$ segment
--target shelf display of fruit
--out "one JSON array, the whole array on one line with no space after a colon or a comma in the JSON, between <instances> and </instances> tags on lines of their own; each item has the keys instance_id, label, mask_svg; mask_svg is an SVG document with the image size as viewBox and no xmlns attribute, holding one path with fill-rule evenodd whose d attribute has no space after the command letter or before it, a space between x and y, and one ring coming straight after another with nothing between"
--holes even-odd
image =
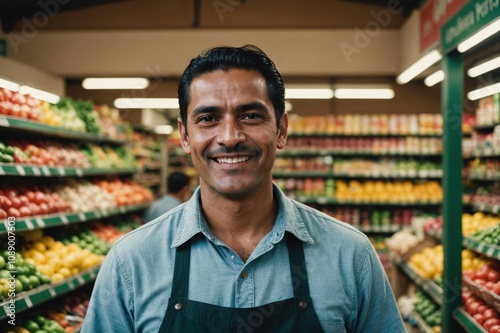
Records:
<instances>
[{"instance_id":1,"label":"shelf display of fruit","mask_svg":"<svg viewBox=\"0 0 500 333\"><path fill-rule=\"evenodd\" d=\"M423 278L433 280L442 276L444 260L443 245L439 244L432 247L426 247L420 252L414 254L409 258L408 263L413 270ZM479 269L487 263L486 259L480 257L470 250L465 249L461 251L463 260L462 265L463 270ZM464 260L469 259L471 260Z\"/></svg>"},{"instance_id":2,"label":"shelf display of fruit","mask_svg":"<svg viewBox=\"0 0 500 333\"><path fill-rule=\"evenodd\" d=\"M404 229L395 233L390 237L385 239L386 246L390 252L398 256L402 256L409 250L418 244L419 240L415 234L408 229Z\"/></svg>"},{"instance_id":3,"label":"shelf display of fruit","mask_svg":"<svg viewBox=\"0 0 500 333\"><path fill-rule=\"evenodd\" d=\"M429 138L423 137L398 137L394 138L352 137L296 137L290 136L287 141L287 151L296 152L307 151L322 152L345 154L351 153L380 154L441 154L442 150L442 139L438 137L433 137Z\"/></svg>"},{"instance_id":4,"label":"shelf display of fruit","mask_svg":"<svg viewBox=\"0 0 500 333\"><path fill-rule=\"evenodd\" d=\"M471 137L472 143L472 156L479 155L493 155L500 154L500 125L496 125L492 132L485 133L473 132Z\"/></svg>"},{"instance_id":5,"label":"shelf display of fruit","mask_svg":"<svg viewBox=\"0 0 500 333\"><path fill-rule=\"evenodd\" d=\"M40 229L28 232L21 253L25 261L29 262L35 265L39 272L50 277L53 284L87 269L101 264L105 257L104 255L99 255L85 249L76 243L69 243L66 245L60 241L56 241L52 236L45 235Z\"/></svg>"},{"instance_id":6,"label":"shelf display of fruit","mask_svg":"<svg viewBox=\"0 0 500 333\"><path fill-rule=\"evenodd\" d=\"M496 220L496 223L492 226L481 229L477 231L476 231L470 235L470 238L481 242L484 243L494 245L500 245L500 217L493 218L492 216L492 220Z\"/></svg>"},{"instance_id":7,"label":"shelf display of fruit","mask_svg":"<svg viewBox=\"0 0 500 333\"><path fill-rule=\"evenodd\" d=\"M438 176L442 174L440 163L426 162L421 162L416 160L408 159L407 160L384 158L376 161L367 159L349 159L349 160L334 158L333 167L334 174L342 174L354 176L358 175L367 176L411 176L415 177L419 176Z\"/></svg>"},{"instance_id":8,"label":"shelf display of fruit","mask_svg":"<svg viewBox=\"0 0 500 333\"><path fill-rule=\"evenodd\" d=\"M484 302L481 298L477 296L469 290L463 290L462 293L462 303L467 313L472 316L475 322L481 326L489 333L500 333L500 316L498 312L491 306Z\"/></svg>"},{"instance_id":9,"label":"shelf display of fruit","mask_svg":"<svg viewBox=\"0 0 500 333\"><path fill-rule=\"evenodd\" d=\"M480 212L476 212L473 214L466 213L462 214L462 235L465 237L469 237L473 234L479 231L496 225L500 223L500 217L495 215L487 214ZM442 215L437 217L430 217L424 222L423 227L425 232L431 232L438 233L442 232Z\"/></svg>"},{"instance_id":10,"label":"shelf display of fruit","mask_svg":"<svg viewBox=\"0 0 500 333\"><path fill-rule=\"evenodd\" d=\"M405 209L390 209L364 208L328 206L320 207L316 205L314 207L329 215L330 215L342 221L358 227L361 226L382 226L386 225L407 226L411 225L412 219L416 216L423 214L417 210Z\"/></svg>"},{"instance_id":11,"label":"shelf display of fruit","mask_svg":"<svg viewBox=\"0 0 500 333\"><path fill-rule=\"evenodd\" d=\"M289 118L289 133L294 134L312 134L316 133L329 134L362 135L376 134L383 135L389 134L398 135L421 134L442 134L442 116L439 114L423 114L353 114L339 115L317 116L307 116L291 115Z\"/></svg>"},{"instance_id":12,"label":"shelf display of fruit","mask_svg":"<svg viewBox=\"0 0 500 333\"><path fill-rule=\"evenodd\" d=\"M85 147L82 151L89 163L92 167L105 169L108 168L136 168L137 164L134 156L129 148L125 146L115 147L92 144L93 143L87 143Z\"/></svg>"},{"instance_id":13,"label":"shelf display of fruit","mask_svg":"<svg viewBox=\"0 0 500 333\"><path fill-rule=\"evenodd\" d=\"M477 158L468 162L467 168L469 177L473 178L484 179L500 179L500 160L496 159L486 158Z\"/></svg>"},{"instance_id":14,"label":"shelf display of fruit","mask_svg":"<svg viewBox=\"0 0 500 333\"><path fill-rule=\"evenodd\" d=\"M433 181L414 182L406 181L387 182L379 181L368 181L362 182L354 180L347 182L338 179L335 183L335 199L339 201L374 203L380 202L384 203L386 202L406 204L413 203L424 203L441 202L443 197L442 187L439 182Z\"/></svg>"},{"instance_id":15,"label":"shelf display of fruit","mask_svg":"<svg viewBox=\"0 0 500 333\"><path fill-rule=\"evenodd\" d=\"M4 88L0 88L0 115L22 118L29 120L36 121L40 121L41 113L41 104L40 100L34 98L27 95L23 95L17 92L12 91Z\"/></svg>"},{"instance_id":16,"label":"shelf display of fruit","mask_svg":"<svg viewBox=\"0 0 500 333\"><path fill-rule=\"evenodd\" d=\"M471 282L477 285L475 291L479 291L483 287L495 294L498 299L493 302L487 302L492 304L497 303L500 299L498 297L500 294L500 267L498 261L490 261L478 269L471 269L463 271L464 282L466 282L471 286ZM482 298L487 300L488 296Z\"/></svg>"},{"instance_id":17,"label":"shelf display of fruit","mask_svg":"<svg viewBox=\"0 0 500 333\"><path fill-rule=\"evenodd\" d=\"M69 333L55 320L50 319L41 315L38 315L32 319L27 319L18 325L13 326L10 330L3 331L6 333L14 332L17 333Z\"/></svg>"},{"instance_id":18,"label":"shelf display of fruit","mask_svg":"<svg viewBox=\"0 0 500 333\"><path fill-rule=\"evenodd\" d=\"M62 234L56 235L54 237L65 245L68 245L72 243L77 244L84 250L88 250L92 253L99 255L106 255L111 248L111 243L104 240L100 237L94 232L90 230L82 230L75 233L71 232L71 230L65 229Z\"/></svg>"},{"instance_id":19,"label":"shelf display of fruit","mask_svg":"<svg viewBox=\"0 0 500 333\"><path fill-rule=\"evenodd\" d=\"M98 116L100 125L103 133L106 137L112 138L118 140L132 140L133 136L132 126L123 120L118 110L114 108L110 108L107 104L94 104L94 109Z\"/></svg>"},{"instance_id":20,"label":"shelf display of fruit","mask_svg":"<svg viewBox=\"0 0 500 333\"><path fill-rule=\"evenodd\" d=\"M94 180L94 184L111 195L114 199L117 206L139 204L144 202L148 202L153 200L153 196L152 192L148 189L129 179L120 179L116 177L112 177L108 179Z\"/></svg>"},{"instance_id":21,"label":"shelf display of fruit","mask_svg":"<svg viewBox=\"0 0 500 333\"><path fill-rule=\"evenodd\" d=\"M294 198L304 197L309 198L316 198L321 197L334 198L335 183L333 179L331 178L326 179L322 178L310 178L312 177L298 178L291 177L287 178L278 178L273 180L289 197Z\"/></svg>"},{"instance_id":22,"label":"shelf display of fruit","mask_svg":"<svg viewBox=\"0 0 500 333\"><path fill-rule=\"evenodd\" d=\"M323 172L331 172L331 158L329 164L325 157L305 157L301 159L293 158L278 157L275 161L273 171L296 172L306 171Z\"/></svg>"},{"instance_id":23,"label":"shelf display of fruit","mask_svg":"<svg viewBox=\"0 0 500 333\"><path fill-rule=\"evenodd\" d=\"M470 200L472 204L479 205L483 204L488 205L500 205L500 187L496 184L490 184L477 187L475 193L471 195Z\"/></svg>"},{"instance_id":24,"label":"shelf display of fruit","mask_svg":"<svg viewBox=\"0 0 500 333\"><path fill-rule=\"evenodd\" d=\"M134 222L134 226L129 228L124 224L121 225L121 230L119 226L115 226L114 223L105 223L98 221L94 221L91 225L91 229L94 234L99 238L109 244L113 244L115 242L125 234L130 231L140 226ZM128 226L132 226L129 223Z\"/></svg>"},{"instance_id":25,"label":"shelf display of fruit","mask_svg":"<svg viewBox=\"0 0 500 333\"><path fill-rule=\"evenodd\" d=\"M441 317L442 313L440 310L440 306L434 302L431 298L421 291L417 291L416 296L414 302L414 311L423 319L426 324L432 328L433 333L441 332Z\"/></svg>"},{"instance_id":26,"label":"shelf display of fruit","mask_svg":"<svg viewBox=\"0 0 500 333\"><path fill-rule=\"evenodd\" d=\"M56 191L65 202L67 202L70 207L70 211L77 212L83 212L97 210L105 210L117 206L114 197L108 192L86 179L67 179L64 183L57 186Z\"/></svg>"}]
</instances>

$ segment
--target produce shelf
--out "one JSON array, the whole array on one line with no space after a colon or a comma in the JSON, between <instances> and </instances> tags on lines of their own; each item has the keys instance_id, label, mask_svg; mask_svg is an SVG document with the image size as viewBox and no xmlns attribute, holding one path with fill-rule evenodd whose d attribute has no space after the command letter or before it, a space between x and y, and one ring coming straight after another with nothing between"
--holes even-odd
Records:
<instances>
[{"instance_id":1,"label":"produce shelf","mask_svg":"<svg viewBox=\"0 0 500 333\"><path fill-rule=\"evenodd\" d=\"M441 307L443 303L443 292L442 288L438 286L435 282L423 278L419 275L403 260L399 257L393 257L392 260L394 264L398 267L416 284L424 291Z\"/></svg>"},{"instance_id":2,"label":"produce shelf","mask_svg":"<svg viewBox=\"0 0 500 333\"><path fill-rule=\"evenodd\" d=\"M454 311L453 316L453 318L459 323L466 332L471 333L487 333L487 331L481 326L467 313L463 307L459 307Z\"/></svg>"},{"instance_id":3,"label":"produce shelf","mask_svg":"<svg viewBox=\"0 0 500 333\"><path fill-rule=\"evenodd\" d=\"M392 224L388 225L353 225L354 227L363 232L368 233L394 233L403 229L404 227L403 225L399 225Z\"/></svg>"},{"instance_id":4,"label":"produce shelf","mask_svg":"<svg viewBox=\"0 0 500 333\"><path fill-rule=\"evenodd\" d=\"M500 260L500 247L495 245L489 244L475 240L471 238L464 238L463 241L463 246L469 249L493 259Z\"/></svg>"},{"instance_id":5,"label":"produce shelf","mask_svg":"<svg viewBox=\"0 0 500 333\"><path fill-rule=\"evenodd\" d=\"M486 150L488 151L475 152L465 155L464 158L471 158L490 157L500 157L500 151L496 150Z\"/></svg>"},{"instance_id":6,"label":"produce shelf","mask_svg":"<svg viewBox=\"0 0 500 333\"><path fill-rule=\"evenodd\" d=\"M389 179L440 179L442 176L442 170L438 170L435 172L419 172L415 171L411 172L385 173L361 174L355 174L335 173L328 171L305 171L301 172L299 171L273 171L273 177L326 177L342 179L378 179L382 178Z\"/></svg>"},{"instance_id":7,"label":"produce shelf","mask_svg":"<svg viewBox=\"0 0 500 333\"><path fill-rule=\"evenodd\" d=\"M468 287L468 288L474 295L478 297L491 307L498 311L500 310L500 296L483 286L478 284L473 281L468 277L464 276L462 279L464 285Z\"/></svg>"},{"instance_id":8,"label":"produce shelf","mask_svg":"<svg viewBox=\"0 0 500 333\"><path fill-rule=\"evenodd\" d=\"M493 130L495 126L500 125L500 123L494 123L492 124L482 125L478 125L471 127L476 131L488 131Z\"/></svg>"},{"instance_id":9,"label":"produce shelf","mask_svg":"<svg viewBox=\"0 0 500 333\"><path fill-rule=\"evenodd\" d=\"M279 177L277 178L284 177L333 177L333 173L329 171L301 171L303 172L297 171L273 171L273 177Z\"/></svg>"},{"instance_id":10,"label":"produce shelf","mask_svg":"<svg viewBox=\"0 0 500 333\"><path fill-rule=\"evenodd\" d=\"M374 202L362 201L358 202L348 201L339 201L333 198L323 197L315 197L297 196L296 199L301 202L307 204L335 204L339 205L360 206L383 206L400 207L417 206L428 207L441 206L442 202L416 202L412 203L390 202Z\"/></svg>"},{"instance_id":11,"label":"produce shelf","mask_svg":"<svg viewBox=\"0 0 500 333\"><path fill-rule=\"evenodd\" d=\"M0 176L6 175L9 176L29 176L52 177L81 177L88 176L107 175L112 174L116 175L131 174L137 172L137 169L133 168L126 168L122 169L118 168L108 168L104 169L96 168L77 168L57 166L44 166L32 165L10 164L0 163Z\"/></svg>"},{"instance_id":12,"label":"produce shelf","mask_svg":"<svg viewBox=\"0 0 500 333\"><path fill-rule=\"evenodd\" d=\"M492 174L476 175L470 175L469 178L471 180L475 180L494 181L500 181L500 173L496 174Z\"/></svg>"},{"instance_id":13,"label":"produce shelf","mask_svg":"<svg viewBox=\"0 0 500 333\"><path fill-rule=\"evenodd\" d=\"M373 133L356 133L342 134L313 132L313 133L294 132L287 135L290 137L354 137L371 137L375 138L382 137L405 137L403 138L410 137L442 137L442 134L427 134L419 133L393 134L385 133L387 134L377 133L379 134Z\"/></svg>"},{"instance_id":14,"label":"produce shelf","mask_svg":"<svg viewBox=\"0 0 500 333\"><path fill-rule=\"evenodd\" d=\"M471 204L473 209L476 211L480 211L483 212L496 214L500 213L500 203L493 204L477 203L472 202Z\"/></svg>"},{"instance_id":15,"label":"produce shelf","mask_svg":"<svg viewBox=\"0 0 500 333\"><path fill-rule=\"evenodd\" d=\"M126 143L126 141L113 139L102 135L98 135L90 133L79 132L35 122L18 118L2 116L0 118L0 128L4 128L12 130L25 132L34 133L50 137L56 137L75 140L96 142L97 143L104 143L116 145L122 145Z\"/></svg>"},{"instance_id":16,"label":"produce shelf","mask_svg":"<svg viewBox=\"0 0 500 333\"><path fill-rule=\"evenodd\" d=\"M365 156L382 157L391 156L422 157L422 156L429 157L439 157L443 154L439 153L417 152L413 153L405 152L368 152L350 151L348 152L344 151L326 150L322 149L314 150L303 150L295 149L297 150L278 151L276 155L279 157L311 156L333 156L337 157L342 156Z\"/></svg>"},{"instance_id":17,"label":"produce shelf","mask_svg":"<svg viewBox=\"0 0 500 333\"><path fill-rule=\"evenodd\" d=\"M150 203L145 204L114 207L115 208L94 211L62 214L55 214L20 218L15 220L15 232L24 231L71 224L83 222L89 220L99 219L111 216L123 214L140 210L149 207ZM7 233L8 227L8 220L4 220L0 225L0 234L4 234Z\"/></svg>"},{"instance_id":18,"label":"produce shelf","mask_svg":"<svg viewBox=\"0 0 500 333\"><path fill-rule=\"evenodd\" d=\"M43 285L34 289L18 294L15 300L15 310L16 314L57 297L91 282L94 281L101 266L99 265L72 276L58 283L47 285ZM8 318L10 299L0 303L0 320Z\"/></svg>"},{"instance_id":19,"label":"produce shelf","mask_svg":"<svg viewBox=\"0 0 500 333\"><path fill-rule=\"evenodd\" d=\"M412 311L411 313L411 317L415 320L420 331L420 332L427 333L432 333L434 332L432 328L428 325L416 311Z\"/></svg>"}]
</instances>

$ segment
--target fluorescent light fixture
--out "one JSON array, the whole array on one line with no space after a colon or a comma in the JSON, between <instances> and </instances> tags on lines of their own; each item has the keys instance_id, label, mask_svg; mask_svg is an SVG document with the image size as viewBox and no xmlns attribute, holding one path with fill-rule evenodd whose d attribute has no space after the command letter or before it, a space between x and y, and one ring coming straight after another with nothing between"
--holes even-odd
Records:
<instances>
[{"instance_id":1,"label":"fluorescent light fixture","mask_svg":"<svg viewBox=\"0 0 500 333\"><path fill-rule=\"evenodd\" d=\"M500 82L494 84L477 89L468 93L467 96L469 100L475 100L479 99L498 93L500 93Z\"/></svg>"},{"instance_id":2,"label":"fluorescent light fixture","mask_svg":"<svg viewBox=\"0 0 500 333\"><path fill-rule=\"evenodd\" d=\"M387 88L337 88L335 91L335 97L339 99L390 99L394 98L395 94L393 89Z\"/></svg>"},{"instance_id":3,"label":"fluorescent light fixture","mask_svg":"<svg viewBox=\"0 0 500 333\"><path fill-rule=\"evenodd\" d=\"M498 68L500 67L500 56L497 57L492 59L491 59L471 68L467 71L468 76L471 77L476 77L483 74Z\"/></svg>"},{"instance_id":4,"label":"fluorescent light fixture","mask_svg":"<svg viewBox=\"0 0 500 333\"><path fill-rule=\"evenodd\" d=\"M20 85L11 81L10 81L3 79L0 78L0 88L4 88L9 90L17 92L19 89Z\"/></svg>"},{"instance_id":5,"label":"fluorescent light fixture","mask_svg":"<svg viewBox=\"0 0 500 333\"><path fill-rule=\"evenodd\" d=\"M466 51L475 46L496 33L500 31L500 19L497 20L480 30L476 33L461 43L457 46L457 50L462 53Z\"/></svg>"},{"instance_id":6,"label":"fluorescent light fixture","mask_svg":"<svg viewBox=\"0 0 500 333\"><path fill-rule=\"evenodd\" d=\"M431 87L440 82L444 80L445 76L445 74L443 70L439 70L437 71L425 78L424 83L426 86Z\"/></svg>"},{"instance_id":7,"label":"fluorescent light fixture","mask_svg":"<svg viewBox=\"0 0 500 333\"><path fill-rule=\"evenodd\" d=\"M426 54L414 63L400 74L396 79L399 84L403 84L407 83L428 68L440 60L441 60L442 56L438 50L435 49L430 52Z\"/></svg>"},{"instance_id":8,"label":"fluorescent light fixture","mask_svg":"<svg viewBox=\"0 0 500 333\"><path fill-rule=\"evenodd\" d=\"M157 109L179 109L178 98L117 98L114 102L114 106L119 109L142 109L146 108Z\"/></svg>"},{"instance_id":9,"label":"fluorescent light fixture","mask_svg":"<svg viewBox=\"0 0 500 333\"><path fill-rule=\"evenodd\" d=\"M330 99L334 97L334 91L330 88L285 88L285 98L288 99Z\"/></svg>"},{"instance_id":10,"label":"fluorescent light fixture","mask_svg":"<svg viewBox=\"0 0 500 333\"><path fill-rule=\"evenodd\" d=\"M85 78L82 83L83 88L90 90L94 90L97 89L101 90L114 89L146 89L149 85L149 80L145 78Z\"/></svg>"},{"instance_id":11,"label":"fluorescent light fixture","mask_svg":"<svg viewBox=\"0 0 500 333\"><path fill-rule=\"evenodd\" d=\"M19 93L24 95L29 94L31 97L46 101L53 104L57 104L59 102L60 98L58 95L38 89L28 86L24 85L19 88Z\"/></svg>"},{"instance_id":12,"label":"fluorescent light fixture","mask_svg":"<svg viewBox=\"0 0 500 333\"><path fill-rule=\"evenodd\" d=\"M159 134L168 135L172 133L173 131L173 127L170 125L156 125L154 129L155 133Z\"/></svg>"}]
</instances>

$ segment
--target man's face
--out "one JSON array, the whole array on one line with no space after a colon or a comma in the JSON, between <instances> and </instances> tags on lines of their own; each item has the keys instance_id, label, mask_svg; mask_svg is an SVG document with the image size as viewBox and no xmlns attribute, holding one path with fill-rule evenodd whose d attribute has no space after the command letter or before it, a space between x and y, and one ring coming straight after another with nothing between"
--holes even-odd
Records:
<instances>
[{"instance_id":1,"label":"man's face","mask_svg":"<svg viewBox=\"0 0 500 333\"><path fill-rule=\"evenodd\" d=\"M200 185L205 189L215 194L228 196L232 198L243 197L268 187L272 180L272 170L277 148L282 149L286 144L288 119L285 113L282 118L278 130L273 106L268 96L264 77L257 71L233 69L227 72L217 71L203 74L192 81L190 88L190 100L187 110L187 124L185 128L179 119L178 122L183 150L192 156L193 163L200 176Z\"/></svg>"}]
</instances>

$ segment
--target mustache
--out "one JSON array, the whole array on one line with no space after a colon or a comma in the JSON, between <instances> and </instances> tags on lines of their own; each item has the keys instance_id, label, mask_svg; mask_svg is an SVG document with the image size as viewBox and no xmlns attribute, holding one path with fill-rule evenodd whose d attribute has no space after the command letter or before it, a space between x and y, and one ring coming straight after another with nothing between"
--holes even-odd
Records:
<instances>
[{"instance_id":1,"label":"mustache","mask_svg":"<svg viewBox=\"0 0 500 333\"><path fill-rule=\"evenodd\" d=\"M207 151L205 154L206 159L207 158L213 158L214 156L226 154L243 153L251 155L260 155L261 151L260 149L246 146L246 145L239 143L233 147L222 146L218 148L211 151Z\"/></svg>"}]
</instances>

